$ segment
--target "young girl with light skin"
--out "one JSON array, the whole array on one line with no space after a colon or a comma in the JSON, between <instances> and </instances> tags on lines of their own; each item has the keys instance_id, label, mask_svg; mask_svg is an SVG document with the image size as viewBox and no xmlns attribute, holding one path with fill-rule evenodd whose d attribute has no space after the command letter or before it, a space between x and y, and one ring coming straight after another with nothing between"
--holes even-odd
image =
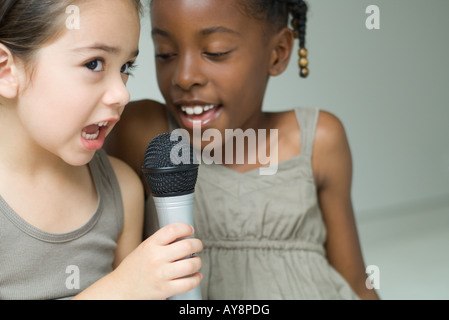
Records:
<instances>
[{"instance_id":1,"label":"young girl with light skin","mask_svg":"<svg viewBox=\"0 0 449 320\"><path fill-rule=\"evenodd\" d=\"M143 212L144 208L143 187L134 171L121 160L109 156L102 150L106 137L118 122L130 98L126 85L131 69L137 58L140 29L140 0L53 1L27 0L4 0L0 5L0 267L0 299L162 299L191 290L200 283L200 257L179 261L183 257L201 251L202 243L196 239L175 240L193 235L193 229L185 224L174 224L160 230L142 243ZM67 23L70 14L69 5L78 8L79 28ZM71 270L77 270L78 274L70 274Z\"/></svg>"},{"instance_id":2,"label":"young girl with light skin","mask_svg":"<svg viewBox=\"0 0 449 320\"><path fill-rule=\"evenodd\" d=\"M358 237L351 199L352 164L350 149L342 122L330 112L308 110L276 112L262 112L263 99L270 77L279 75L286 69L294 48L294 39L299 36L301 76L306 78L308 70L307 52L304 47L307 6L303 1L269 0L151 0L151 25L156 57L157 80L166 105L146 100L133 102L127 107L122 121L108 140L109 151L124 160L140 174L145 146L157 134L171 130L170 121L189 132L192 139L194 123L201 123L201 131L214 128L224 135L225 129L277 129L279 171L271 177L257 177L257 170L262 163L226 163L218 165L201 165L195 193L195 234L204 242L202 294L204 299L378 299L376 292L367 286L367 276ZM287 26L289 13L295 21L293 30ZM202 140L202 149L211 142ZM145 228L152 230L151 220ZM266 143L271 146L268 135ZM225 142L222 146L225 155Z\"/></svg>"}]
</instances>

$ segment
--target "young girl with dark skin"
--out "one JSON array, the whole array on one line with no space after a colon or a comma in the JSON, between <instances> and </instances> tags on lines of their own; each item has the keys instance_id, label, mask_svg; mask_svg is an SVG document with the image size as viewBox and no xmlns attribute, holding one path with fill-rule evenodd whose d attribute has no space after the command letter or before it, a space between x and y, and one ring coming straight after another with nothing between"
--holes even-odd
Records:
<instances>
[{"instance_id":1,"label":"young girl with dark skin","mask_svg":"<svg viewBox=\"0 0 449 320\"><path fill-rule=\"evenodd\" d=\"M259 0L152 0L151 5L152 34L156 53L157 80L166 105L147 100L130 102L120 123L109 138L107 147L110 152L128 163L140 174L145 148L155 135L174 129L171 123L188 131L192 140L194 124L201 123L201 132L215 128L224 138L226 129L259 130L277 129L278 138L274 146L268 135L265 142L270 150L278 150L278 172L270 177L256 174L263 165L261 161L240 163L235 161L212 165L201 164L195 195L195 233L203 242L202 292L205 299L378 299L376 292L367 285L365 267L358 237L351 199L352 159L344 127L337 117L327 111L297 110L278 112L262 112L262 105L269 78L280 74L286 69L294 48L294 39L299 38L300 77L307 77L309 71L305 41L307 5L303 1ZM146 232L153 232L154 215L148 214ZM200 148L204 151L210 142L202 139ZM224 156L226 141L219 145ZM293 30L287 26L291 14ZM150 196L146 206L152 211ZM248 188L254 192L243 192Z\"/></svg>"},{"instance_id":2,"label":"young girl with dark skin","mask_svg":"<svg viewBox=\"0 0 449 320\"><path fill-rule=\"evenodd\" d=\"M0 5L0 300L93 299L162 299L191 290L200 283L201 274L197 273L201 266L200 257L179 261L184 256L201 251L202 245L198 239L186 239L173 243L176 239L191 236L194 230L188 224L174 224L160 230L142 242L144 203L144 190L139 178L133 170L121 160L107 155L102 148L106 137L119 120L130 97L126 84L133 64L137 58L139 45L141 4L139 0L1 0Z\"/></svg>"}]
</instances>

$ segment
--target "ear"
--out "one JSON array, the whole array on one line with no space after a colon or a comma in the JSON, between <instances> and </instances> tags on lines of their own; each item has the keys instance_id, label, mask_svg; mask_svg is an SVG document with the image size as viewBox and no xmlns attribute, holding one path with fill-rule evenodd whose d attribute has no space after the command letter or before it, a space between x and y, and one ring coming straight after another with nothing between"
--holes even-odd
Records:
<instances>
[{"instance_id":1,"label":"ear","mask_svg":"<svg viewBox=\"0 0 449 320\"><path fill-rule=\"evenodd\" d=\"M280 32L275 35L272 40L272 52L270 60L269 74L272 76L277 76L284 72L287 67L289 63L293 48L294 44L294 38L293 31L288 28L283 28Z\"/></svg>"},{"instance_id":2,"label":"ear","mask_svg":"<svg viewBox=\"0 0 449 320\"><path fill-rule=\"evenodd\" d=\"M18 80L17 76L16 67L13 56L11 52L7 47L0 43L0 95L8 99L12 99L16 97L18 93Z\"/></svg>"}]
</instances>

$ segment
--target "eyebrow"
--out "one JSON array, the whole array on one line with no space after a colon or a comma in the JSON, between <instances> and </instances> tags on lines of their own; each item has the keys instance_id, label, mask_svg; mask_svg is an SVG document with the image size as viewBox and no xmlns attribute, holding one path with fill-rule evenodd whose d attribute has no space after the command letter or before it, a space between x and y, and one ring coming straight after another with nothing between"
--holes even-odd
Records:
<instances>
[{"instance_id":1,"label":"eyebrow","mask_svg":"<svg viewBox=\"0 0 449 320\"><path fill-rule=\"evenodd\" d=\"M205 36L215 33L226 33L238 35L239 34L237 31L221 26L214 26L216 27L212 27L201 30L200 34Z\"/></svg>"},{"instance_id":2,"label":"eyebrow","mask_svg":"<svg viewBox=\"0 0 449 320\"><path fill-rule=\"evenodd\" d=\"M169 33L165 31L158 28L153 28L151 32L153 36L155 35L159 35L165 37L169 37Z\"/></svg>"},{"instance_id":3,"label":"eyebrow","mask_svg":"<svg viewBox=\"0 0 449 320\"><path fill-rule=\"evenodd\" d=\"M112 54L116 54L120 53L121 50L119 48L106 45L102 44L94 44L94 45L86 47L83 47L75 49L75 51L92 50L98 50L106 52ZM137 57L139 54L139 50L137 49L131 53L130 57Z\"/></svg>"},{"instance_id":4,"label":"eyebrow","mask_svg":"<svg viewBox=\"0 0 449 320\"><path fill-rule=\"evenodd\" d=\"M213 26L215 27L211 27L204 29L200 30L200 35L205 36L207 36L216 33L225 33L237 35L240 33L236 31L222 26ZM155 35L159 35L165 37L170 37L170 34L166 31L162 30L158 28L153 28L152 33L153 37Z\"/></svg>"}]
</instances>

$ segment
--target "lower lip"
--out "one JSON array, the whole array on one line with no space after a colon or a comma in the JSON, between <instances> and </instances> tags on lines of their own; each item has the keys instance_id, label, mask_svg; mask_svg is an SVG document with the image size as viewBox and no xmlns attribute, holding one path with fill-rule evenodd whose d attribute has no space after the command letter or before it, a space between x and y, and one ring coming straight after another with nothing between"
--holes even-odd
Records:
<instances>
[{"instance_id":1,"label":"lower lip","mask_svg":"<svg viewBox=\"0 0 449 320\"><path fill-rule=\"evenodd\" d=\"M184 128L190 130L188 129L193 130L194 124L194 123L199 122L201 123L201 127L203 128L210 127L214 120L218 118L220 115L222 111L222 106L220 105L212 109L207 111L200 115L188 115L180 109L179 110L180 117L182 124Z\"/></svg>"},{"instance_id":2,"label":"lower lip","mask_svg":"<svg viewBox=\"0 0 449 320\"><path fill-rule=\"evenodd\" d=\"M104 145L106 137L107 129L106 127L102 127L98 130L100 130L99 136L95 140L91 140L85 139L81 134L81 141L84 147L88 150L96 151L97 150L101 149Z\"/></svg>"}]
</instances>

